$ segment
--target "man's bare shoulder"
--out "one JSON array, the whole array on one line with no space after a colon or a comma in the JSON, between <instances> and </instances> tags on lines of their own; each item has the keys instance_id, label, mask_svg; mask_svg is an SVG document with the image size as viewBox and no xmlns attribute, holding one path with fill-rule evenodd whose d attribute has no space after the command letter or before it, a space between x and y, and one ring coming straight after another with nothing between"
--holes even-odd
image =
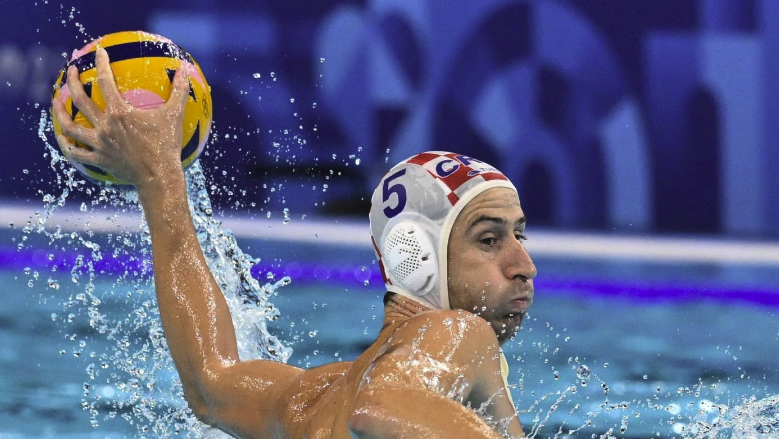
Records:
<instances>
[{"instance_id":1,"label":"man's bare shoulder","mask_svg":"<svg viewBox=\"0 0 779 439\"><path fill-rule=\"evenodd\" d=\"M466 311L458 310L435 310L419 314L399 325L378 353L370 368L366 369L359 404L385 403L390 400L402 405L406 398L425 394L479 406L490 396L502 388L503 383L500 373L499 357L500 347L493 329L484 319Z\"/></svg>"},{"instance_id":2,"label":"man's bare shoulder","mask_svg":"<svg viewBox=\"0 0 779 439\"><path fill-rule=\"evenodd\" d=\"M387 348L391 349L403 345L428 350L439 346L447 351L455 350L470 349L470 354L499 348L497 338L489 323L482 318L472 313L462 310L432 310L417 315L405 322L397 328L387 343Z\"/></svg>"},{"instance_id":3,"label":"man's bare shoulder","mask_svg":"<svg viewBox=\"0 0 779 439\"><path fill-rule=\"evenodd\" d=\"M492 328L484 319L469 312L461 310L432 310L415 316L402 324L397 328L376 357L376 367L382 364L412 361L431 361L457 372L457 376L462 373L470 377L478 374L481 367L493 362L500 350L497 338Z\"/></svg>"}]
</instances>

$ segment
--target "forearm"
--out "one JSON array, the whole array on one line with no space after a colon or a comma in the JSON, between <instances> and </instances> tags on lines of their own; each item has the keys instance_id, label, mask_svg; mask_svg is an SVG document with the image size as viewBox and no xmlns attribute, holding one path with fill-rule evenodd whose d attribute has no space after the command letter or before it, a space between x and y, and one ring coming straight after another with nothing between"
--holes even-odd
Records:
<instances>
[{"instance_id":1,"label":"forearm","mask_svg":"<svg viewBox=\"0 0 779 439\"><path fill-rule=\"evenodd\" d=\"M197 238L189 208L185 180L182 172L177 172L162 181L154 181L138 187L139 195L151 233L155 283L163 327L173 359L191 404L201 404L203 388L219 368L238 361L237 348L234 329L227 304L207 265Z\"/></svg>"},{"instance_id":2,"label":"forearm","mask_svg":"<svg viewBox=\"0 0 779 439\"><path fill-rule=\"evenodd\" d=\"M350 430L354 437L361 439L397 439L414 438L443 439L464 437L478 439L502 439L501 435L491 428L470 409L455 401L429 391L419 390L401 390L389 388L385 389L366 389L362 391L350 421Z\"/></svg>"}]
</instances>

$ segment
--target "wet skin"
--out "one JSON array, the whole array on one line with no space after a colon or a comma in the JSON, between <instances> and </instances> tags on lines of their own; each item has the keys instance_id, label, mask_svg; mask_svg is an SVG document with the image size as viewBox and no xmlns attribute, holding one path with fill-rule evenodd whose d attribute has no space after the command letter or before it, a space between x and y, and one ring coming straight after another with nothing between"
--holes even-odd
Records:
<instances>
[{"instance_id":1,"label":"wet skin","mask_svg":"<svg viewBox=\"0 0 779 439\"><path fill-rule=\"evenodd\" d=\"M534 295L533 280L536 274L536 269L523 244L526 221L517 194L508 188L493 188L482 193L465 206L454 223L448 244L449 292L450 306L454 309L461 309L473 312L488 321L496 333L501 344L511 338L518 331L524 316L532 304Z\"/></svg>"},{"instance_id":2,"label":"wet skin","mask_svg":"<svg viewBox=\"0 0 779 439\"><path fill-rule=\"evenodd\" d=\"M498 419L509 418L508 431L513 437L524 435L503 387L500 371L498 333L504 341L503 324L511 331L517 328L528 303L512 302L516 295L532 293L532 264L518 241L500 243L466 228L460 240L458 218L450 242L450 292L453 301L468 309L486 305L481 318L464 310L430 311L407 315L389 314L375 342L352 363L335 363L308 370L266 360L239 361L234 329L226 301L208 268L198 242L187 203L186 183L180 163L182 109L189 95L186 74L178 71L168 103L154 110L137 110L124 101L117 90L105 51L97 53L98 85L106 99L106 111L99 110L83 91L74 68L68 71L68 82L75 104L95 128L85 128L71 121L60 101L51 107L65 134L91 148L76 147L65 136L57 136L61 149L73 160L98 166L136 187L151 232L156 291L165 335L182 382L186 400L198 418L237 437L254 438L497 438L501 437L464 404L478 407L493 397L485 412ZM472 201L475 207L514 225L521 212L518 202L489 190ZM452 388L459 388L460 403L444 395Z\"/></svg>"}]
</instances>

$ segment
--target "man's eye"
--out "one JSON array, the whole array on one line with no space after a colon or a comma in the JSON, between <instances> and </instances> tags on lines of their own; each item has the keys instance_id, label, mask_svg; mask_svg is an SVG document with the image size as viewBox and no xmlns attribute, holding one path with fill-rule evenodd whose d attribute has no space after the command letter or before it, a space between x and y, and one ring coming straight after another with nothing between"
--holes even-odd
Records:
<instances>
[{"instance_id":1,"label":"man's eye","mask_svg":"<svg viewBox=\"0 0 779 439\"><path fill-rule=\"evenodd\" d=\"M489 237L491 238L484 238L480 240L481 243L491 247L497 244L497 239L493 237Z\"/></svg>"},{"instance_id":2,"label":"man's eye","mask_svg":"<svg viewBox=\"0 0 779 439\"><path fill-rule=\"evenodd\" d=\"M520 233L515 233L515 238L520 241L525 241L529 238L525 235Z\"/></svg>"}]
</instances>

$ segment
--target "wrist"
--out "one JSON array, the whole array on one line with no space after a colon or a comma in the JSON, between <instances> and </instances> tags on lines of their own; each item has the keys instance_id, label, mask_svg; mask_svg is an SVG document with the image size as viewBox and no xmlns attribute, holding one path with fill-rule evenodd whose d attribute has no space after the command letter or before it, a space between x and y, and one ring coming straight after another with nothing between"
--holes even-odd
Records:
<instances>
[{"instance_id":1,"label":"wrist","mask_svg":"<svg viewBox=\"0 0 779 439\"><path fill-rule=\"evenodd\" d=\"M171 172L164 175L160 175L148 178L143 181L139 182L135 185L138 192L139 200L143 206L150 202L154 203L157 198L172 196L180 192L186 194L186 179L183 173L183 170L179 169L178 172Z\"/></svg>"}]
</instances>

